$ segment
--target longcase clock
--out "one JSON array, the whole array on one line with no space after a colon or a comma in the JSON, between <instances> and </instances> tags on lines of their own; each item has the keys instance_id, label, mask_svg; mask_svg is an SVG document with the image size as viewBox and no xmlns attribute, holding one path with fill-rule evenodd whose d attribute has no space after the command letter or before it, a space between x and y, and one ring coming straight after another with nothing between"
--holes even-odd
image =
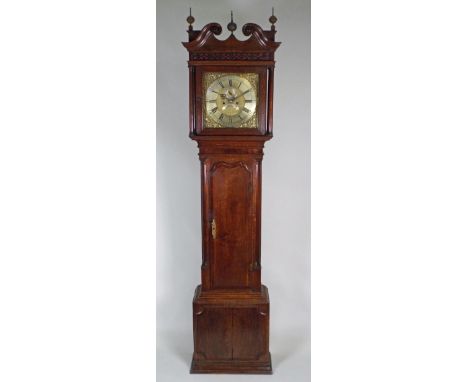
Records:
<instances>
[{"instance_id":1,"label":"longcase clock","mask_svg":"<svg viewBox=\"0 0 468 382\"><path fill-rule=\"evenodd\" d=\"M197 140L201 165L202 249L201 284L196 288L193 303L194 351L190 373L246 373L271 374L272 370L269 348L269 299L267 287L261 284L261 169L264 143L272 138L274 65L274 54L280 43L275 41L275 15L270 16L271 30L263 30L258 24L248 23L241 30L247 38L239 41L233 33L238 28L232 20L227 26L231 34L226 40L217 39L223 28L217 23L209 23L200 30L193 30L194 17L188 16L188 42L183 43L189 54L189 91L190 139Z\"/></svg>"}]
</instances>

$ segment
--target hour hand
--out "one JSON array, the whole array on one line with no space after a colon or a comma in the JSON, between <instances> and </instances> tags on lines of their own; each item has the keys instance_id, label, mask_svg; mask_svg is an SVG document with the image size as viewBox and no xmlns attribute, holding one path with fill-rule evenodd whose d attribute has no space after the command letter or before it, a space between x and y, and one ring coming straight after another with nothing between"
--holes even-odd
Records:
<instances>
[{"instance_id":1,"label":"hour hand","mask_svg":"<svg viewBox=\"0 0 468 382\"><path fill-rule=\"evenodd\" d=\"M222 93L220 93L212 89L210 89L211 91L219 95L220 96L222 97L220 98L226 98L226 95Z\"/></svg>"},{"instance_id":2,"label":"hour hand","mask_svg":"<svg viewBox=\"0 0 468 382\"><path fill-rule=\"evenodd\" d=\"M251 89L249 89L245 91L233 99L235 100L241 97L247 93L251 91Z\"/></svg>"}]
</instances>

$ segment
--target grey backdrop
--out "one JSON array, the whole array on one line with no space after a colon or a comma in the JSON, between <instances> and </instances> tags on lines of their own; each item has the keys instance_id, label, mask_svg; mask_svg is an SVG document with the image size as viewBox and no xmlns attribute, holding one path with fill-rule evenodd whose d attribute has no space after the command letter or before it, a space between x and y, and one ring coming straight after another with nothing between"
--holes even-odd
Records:
<instances>
[{"instance_id":1,"label":"grey backdrop","mask_svg":"<svg viewBox=\"0 0 468 382\"><path fill-rule=\"evenodd\" d=\"M193 380L232 381L247 380L310 381L310 4L308 0L268 1L254 1L250 0L222 1L203 0L193 1L157 0L157 376L159 381L189 381ZM186 21L189 5L195 18L194 28L199 29L210 21L219 22L223 27L222 40L228 36L226 29L231 8L238 26L237 37L243 39L240 27L247 22L255 22L267 29L272 5L277 17L277 40L283 42L276 54L275 91L274 138L266 144L263 164L262 245L262 281L269 289L271 306L270 343L274 376L190 375L189 370L193 348L192 335L192 300L194 289L200 282L201 246L200 207L200 170L196 144L188 138L188 54L180 43L187 40Z\"/></svg>"}]
</instances>

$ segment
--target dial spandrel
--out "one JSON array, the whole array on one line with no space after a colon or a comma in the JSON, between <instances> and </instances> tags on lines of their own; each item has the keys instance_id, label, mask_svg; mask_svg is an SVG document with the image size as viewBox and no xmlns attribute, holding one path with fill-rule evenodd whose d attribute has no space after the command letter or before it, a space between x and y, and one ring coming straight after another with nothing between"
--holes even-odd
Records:
<instances>
[{"instance_id":1,"label":"dial spandrel","mask_svg":"<svg viewBox=\"0 0 468 382\"><path fill-rule=\"evenodd\" d=\"M209 72L204 74L204 121L206 127L215 128L231 127L238 128L257 128L257 115L256 110L257 104L258 74L254 73L213 73Z\"/></svg>"}]
</instances>

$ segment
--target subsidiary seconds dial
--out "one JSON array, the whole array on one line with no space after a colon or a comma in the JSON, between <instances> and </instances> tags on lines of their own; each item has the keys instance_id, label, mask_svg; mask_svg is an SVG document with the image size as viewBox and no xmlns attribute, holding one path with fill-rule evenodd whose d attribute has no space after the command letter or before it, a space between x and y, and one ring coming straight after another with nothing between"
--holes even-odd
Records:
<instances>
[{"instance_id":1,"label":"subsidiary seconds dial","mask_svg":"<svg viewBox=\"0 0 468 382\"><path fill-rule=\"evenodd\" d=\"M256 107L256 91L252 84L245 78L233 74L229 74L218 78L209 84L205 94L206 112L209 118L223 127L238 127L253 117Z\"/></svg>"}]
</instances>

